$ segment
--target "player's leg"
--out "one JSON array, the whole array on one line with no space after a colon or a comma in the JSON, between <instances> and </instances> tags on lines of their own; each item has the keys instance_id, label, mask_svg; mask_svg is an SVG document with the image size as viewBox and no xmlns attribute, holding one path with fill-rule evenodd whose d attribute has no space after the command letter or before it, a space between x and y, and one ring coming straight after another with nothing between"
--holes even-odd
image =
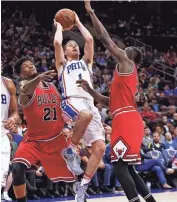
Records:
<instances>
[{"instance_id":1,"label":"player's leg","mask_svg":"<svg viewBox=\"0 0 177 202\"><path fill-rule=\"evenodd\" d=\"M41 152L40 157L40 161L44 169L45 173L51 181L55 182L62 181L70 182L74 182L76 179L75 175L67 169L67 166L64 160L61 155L61 150L62 152L63 148L67 147L67 143L65 137L62 135L58 135L57 137L50 141L41 143L40 142L42 149L48 152Z\"/></svg>"},{"instance_id":2,"label":"player's leg","mask_svg":"<svg viewBox=\"0 0 177 202\"><path fill-rule=\"evenodd\" d=\"M76 155L77 147L78 149L78 144L81 139L85 133L86 130L88 126L92 119L92 114L87 110L87 106L85 104L83 99L75 98L71 98L66 102L65 106L63 103L62 108L64 113L66 114L75 121L75 125L73 129L73 133L70 144L68 146L68 148L67 148L62 151L62 155L66 162L68 167L71 171L77 175L79 175L83 173L83 171L80 167L79 163L77 162Z\"/></svg>"},{"instance_id":3,"label":"player's leg","mask_svg":"<svg viewBox=\"0 0 177 202\"><path fill-rule=\"evenodd\" d=\"M1 187L5 187L6 186L6 182L8 174L10 161L10 152L11 154L10 142L7 136L8 135L4 135L3 137L2 135L1 142L1 162L4 162L1 165Z\"/></svg>"},{"instance_id":4,"label":"player's leg","mask_svg":"<svg viewBox=\"0 0 177 202\"><path fill-rule=\"evenodd\" d=\"M27 166L25 164L16 162L17 163L13 163L12 168L13 183L13 187L17 202L25 202L27 201L26 192L26 186L25 177L25 173Z\"/></svg>"},{"instance_id":5,"label":"player's leg","mask_svg":"<svg viewBox=\"0 0 177 202\"><path fill-rule=\"evenodd\" d=\"M123 161L124 160L120 159L118 161L113 163L113 167L115 176L117 177L127 197L130 202L140 202L140 200L137 193L135 184L132 177L129 172L128 165L128 163Z\"/></svg>"},{"instance_id":6,"label":"player's leg","mask_svg":"<svg viewBox=\"0 0 177 202\"><path fill-rule=\"evenodd\" d=\"M93 116L92 115L88 110L82 110L78 115L76 120L75 125L73 129L73 134L71 139L71 143L73 143L73 145L78 145L79 142L85 133L86 130L88 126L91 121Z\"/></svg>"},{"instance_id":7,"label":"player's leg","mask_svg":"<svg viewBox=\"0 0 177 202\"><path fill-rule=\"evenodd\" d=\"M81 185L87 184L91 181L92 177L96 171L102 158L105 151L105 142L102 140L98 140L92 143L92 153L88 161L86 170L84 174L84 176L81 182Z\"/></svg>"},{"instance_id":8,"label":"player's leg","mask_svg":"<svg viewBox=\"0 0 177 202\"><path fill-rule=\"evenodd\" d=\"M156 202L156 201L153 197L151 193L147 187L142 179L135 170L134 167L135 166L129 165L128 168L129 172L133 179L135 183L137 190L142 197L148 202Z\"/></svg>"},{"instance_id":9,"label":"player's leg","mask_svg":"<svg viewBox=\"0 0 177 202\"><path fill-rule=\"evenodd\" d=\"M105 150L105 143L103 133L103 128L101 122L101 118L97 109L96 110L94 106L89 107L92 109L93 118L87 129L86 133L83 138L86 145L92 145L92 153L88 161L86 170L85 172L82 180L81 183L76 183L74 188L76 193L76 198L77 202L79 202L84 201L85 195L85 191L87 190L88 184L91 180L92 177L96 171L104 154Z\"/></svg>"},{"instance_id":10,"label":"player's leg","mask_svg":"<svg viewBox=\"0 0 177 202\"><path fill-rule=\"evenodd\" d=\"M101 161L105 151L105 139L103 133L103 127L101 121L101 117L99 113L97 108L91 103L88 103L88 105L89 105L93 115L93 118L87 129L86 133L83 138L86 145L92 145L92 153L88 161L87 166L81 185L85 184L89 183L91 179L98 167L100 162Z\"/></svg>"},{"instance_id":11,"label":"player's leg","mask_svg":"<svg viewBox=\"0 0 177 202\"><path fill-rule=\"evenodd\" d=\"M12 176L12 172L10 172L7 178L6 186L5 187L3 193L3 198L8 201L12 201L13 200L9 197L8 192L12 184L13 179Z\"/></svg>"},{"instance_id":12,"label":"player's leg","mask_svg":"<svg viewBox=\"0 0 177 202\"><path fill-rule=\"evenodd\" d=\"M37 142L28 141L30 142L24 141L21 142L16 152L13 160L12 161L12 169L13 183L13 187L16 198L18 202L24 202L27 200L26 193L26 185L25 174L26 168L30 168L33 164L37 163L38 159L40 159L39 154L39 146Z\"/></svg>"}]
</instances>

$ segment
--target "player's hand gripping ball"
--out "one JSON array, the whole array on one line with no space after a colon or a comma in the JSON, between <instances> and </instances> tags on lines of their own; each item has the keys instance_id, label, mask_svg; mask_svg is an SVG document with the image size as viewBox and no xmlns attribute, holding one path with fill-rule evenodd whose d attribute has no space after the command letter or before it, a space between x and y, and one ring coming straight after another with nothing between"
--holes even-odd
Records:
<instances>
[{"instance_id":1,"label":"player's hand gripping ball","mask_svg":"<svg viewBox=\"0 0 177 202\"><path fill-rule=\"evenodd\" d=\"M68 9L62 9L60 10L56 13L55 18L56 22L59 22L62 26L64 31L65 30L69 30L74 27L75 23L75 14L72 10Z\"/></svg>"}]
</instances>

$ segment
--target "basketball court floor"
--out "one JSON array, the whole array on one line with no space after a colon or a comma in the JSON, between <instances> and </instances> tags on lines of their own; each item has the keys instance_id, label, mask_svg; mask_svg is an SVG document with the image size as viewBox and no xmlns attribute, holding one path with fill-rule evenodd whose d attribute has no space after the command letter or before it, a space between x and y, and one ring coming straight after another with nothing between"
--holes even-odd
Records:
<instances>
[{"instance_id":1,"label":"basketball court floor","mask_svg":"<svg viewBox=\"0 0 177 202\"><path fill-rule=\"evenodd\" d=\"M97 195L93 195L87 198L87 202L128 202L128 201L124 195L123 191L115 194L107 194ZM177 189L168 190L156 189L154 190L152 190L152 192L154 196L157 201L158 202L177 202ZM60 202L65 201L72 202L74 201L74 197L61 197L59 198L49 199L49 198L37 200L32 200L29 202ZM143 198L142 201L143 202L144 202Z\"/></svg>"}]
</instances>

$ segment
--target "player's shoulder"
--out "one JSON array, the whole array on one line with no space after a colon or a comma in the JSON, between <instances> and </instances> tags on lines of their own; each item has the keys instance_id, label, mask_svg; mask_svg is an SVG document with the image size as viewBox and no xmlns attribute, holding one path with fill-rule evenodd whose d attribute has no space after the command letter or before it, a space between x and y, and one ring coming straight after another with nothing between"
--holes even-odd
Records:
<instances>
[{"instance_id":1,"label":"player's shoulder","mask_svg":"<svg viewBox=\"0 0 177 202\"><path fill-rule=\"evenodd\" d=\"M8 82L12 83L11 82L13 83L14 82L10 79L6 77L2 76L0 77L4 80L3 81L7 83Z\"/></svg>"},{"instance_id":2,"label":"player's shoulder","mask_svg":"<svg viewBox=\"0 0 177 202\"><path fill-rule=\"evenodd\" d=\"M12 93L16 92L16 88L14 82L10 79L6 77L2 76L2 80L3 80L10 94L14 94Z\"/></svg>"}]
</instances>

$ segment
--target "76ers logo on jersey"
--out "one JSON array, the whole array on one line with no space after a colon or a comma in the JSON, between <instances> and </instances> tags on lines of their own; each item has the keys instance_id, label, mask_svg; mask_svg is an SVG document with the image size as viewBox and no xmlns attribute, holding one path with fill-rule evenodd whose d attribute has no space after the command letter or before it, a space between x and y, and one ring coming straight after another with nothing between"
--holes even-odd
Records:
<instances>
[{"instance_id":1,"label":"76ers logo on jersey","mask_svg":"<svg viewBox=\"0 0 177 202\"><path fill-rule=\"evenodd\" d=\"M123 157L126 152L128 148L127 147L123 142L122 140L118 140L117 142L113 147L114 154L116 155L118 159Z\"/></svg>"}]
</instances>

